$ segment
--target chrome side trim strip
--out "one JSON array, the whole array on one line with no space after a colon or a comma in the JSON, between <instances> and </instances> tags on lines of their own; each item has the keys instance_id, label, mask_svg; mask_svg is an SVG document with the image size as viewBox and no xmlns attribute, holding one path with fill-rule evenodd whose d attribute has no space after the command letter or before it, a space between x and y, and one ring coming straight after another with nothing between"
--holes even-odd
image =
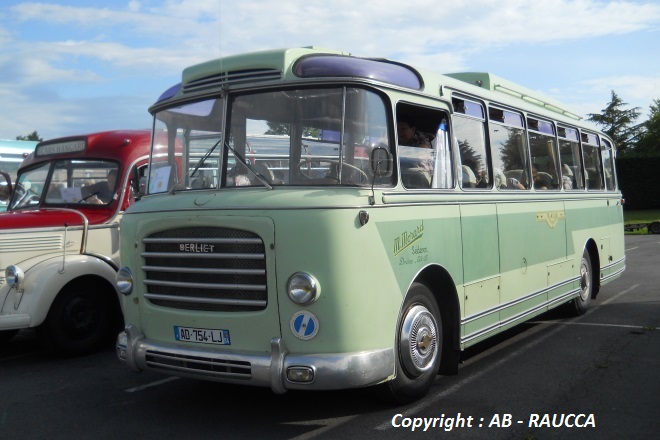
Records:
<instances>
[{"instance_id":1,"label":"chrome side trim strip","mask_svg":"<svg viewBox=\"0 0 660 440\"><path fill-rule=\"evenodd\" d=\"M490 314L504 310L510 307L551 291L551 290L559 288L579 280L579 277L574 277L564 281L529 294L511 301L504 303L470 316L466 317L461 320L462 325L466 324Z\"/></svg>"}]
</instances>

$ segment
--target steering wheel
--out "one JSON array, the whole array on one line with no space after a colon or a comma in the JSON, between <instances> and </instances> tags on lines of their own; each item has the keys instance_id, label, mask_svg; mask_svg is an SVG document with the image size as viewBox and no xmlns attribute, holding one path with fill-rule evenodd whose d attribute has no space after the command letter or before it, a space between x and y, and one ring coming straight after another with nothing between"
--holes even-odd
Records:
<instances>
[{"instance_id":1,"label":"steering wheel","mask_svg":"<svg viewBox=\"0 0 660 440\"><path fill-rule=\"evenodd\" d=\"M22 207L29 206L32 201L35 200L39 201L41 195L30 188L19 184L15 188L16 198L17 200L14 204L14 208L18 207Z\"/></svg>"}]
</instances>

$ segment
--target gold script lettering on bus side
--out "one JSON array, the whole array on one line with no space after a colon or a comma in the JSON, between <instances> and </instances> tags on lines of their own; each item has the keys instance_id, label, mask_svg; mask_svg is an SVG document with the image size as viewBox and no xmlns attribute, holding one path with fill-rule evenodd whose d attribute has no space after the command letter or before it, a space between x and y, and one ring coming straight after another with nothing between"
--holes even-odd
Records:
<instances>
[{"instance_id":1,"label":"gold script lettering on bus side","mask_svg":"<svg viewBox=\"0 0 660 440\"><path fill-rule=\"evenodd\" d=\"M564 220L566 216L564 211L550 211L546 212L537 213L536 216L537 222L546 222L551 229L555 228L560 220Z\"/></svg>"},{"instance_id":2,"label":"gold script lettering on bus side","mask_svg":"<svg viewBox=\"0 0 660 440\"><path fill-rule=\"evenodd\" d=\"M394 239L393 247L393 251L395 256L399 254L413 244L422 238L424 229L423 221L421 221L419 225L414 229L409 231L404 232L399 236Z\"/></svg>"}]
</instances>

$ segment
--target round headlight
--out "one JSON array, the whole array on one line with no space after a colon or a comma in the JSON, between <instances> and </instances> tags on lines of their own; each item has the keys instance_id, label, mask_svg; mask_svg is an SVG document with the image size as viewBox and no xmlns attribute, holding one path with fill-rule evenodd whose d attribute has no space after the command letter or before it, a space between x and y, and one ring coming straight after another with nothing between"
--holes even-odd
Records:
<instances>
[{"instance_id":1,"label":"round headlight","mask_svg":"<svg viewBox=\"0 0 660 440\"><path fill-rule=\"evenodd\" d=\"M11 265L5 269L5 280L10 287L18 287L24 279L24 275L22 270L19 267Z\"/></svg>"},{"instance_id":2,"label":"round headlight","mask_svg":"<svg viewBox=\"0 0 660 440\"><path fill-rule=\"evenodd\" d=\"M116 285L121 294L128 295L132 292L133 284L133 280L132 273L128 267L122 267L118 272L116 276Z\"/></svg>"},{"instance_id":3,"label":"round headlight","mask_svg":"<svg viewBox=\"0 0 660 440\"><path fill-rule=\"evenodd\" d=\"M299 272L292 275L287 282L287 291L290 298L294 303L302 305L308 304L316 299L320 288L316 280L312 275L303 272Z\"/></svg>"}]
</instances>

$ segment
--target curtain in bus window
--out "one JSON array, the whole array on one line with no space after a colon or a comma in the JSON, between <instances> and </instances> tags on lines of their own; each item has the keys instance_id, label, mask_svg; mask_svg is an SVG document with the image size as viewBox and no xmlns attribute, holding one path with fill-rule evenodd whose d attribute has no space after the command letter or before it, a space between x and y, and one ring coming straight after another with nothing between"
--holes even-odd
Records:
<instances>
[{"instance_id":1,"label":"curtain in bus window","mask_svg":"<svg viewBox=\"0 0 660 440\"><path fill-rule=\"evenodd\" d=\"M448 140L447 121L443 120L439 127L435 138L432 143L433 149L436 155L432 181L432 188L451 188L453 185L453 178L451 157L450 150L450 144Z\"/></svg>"}]
</instances>

